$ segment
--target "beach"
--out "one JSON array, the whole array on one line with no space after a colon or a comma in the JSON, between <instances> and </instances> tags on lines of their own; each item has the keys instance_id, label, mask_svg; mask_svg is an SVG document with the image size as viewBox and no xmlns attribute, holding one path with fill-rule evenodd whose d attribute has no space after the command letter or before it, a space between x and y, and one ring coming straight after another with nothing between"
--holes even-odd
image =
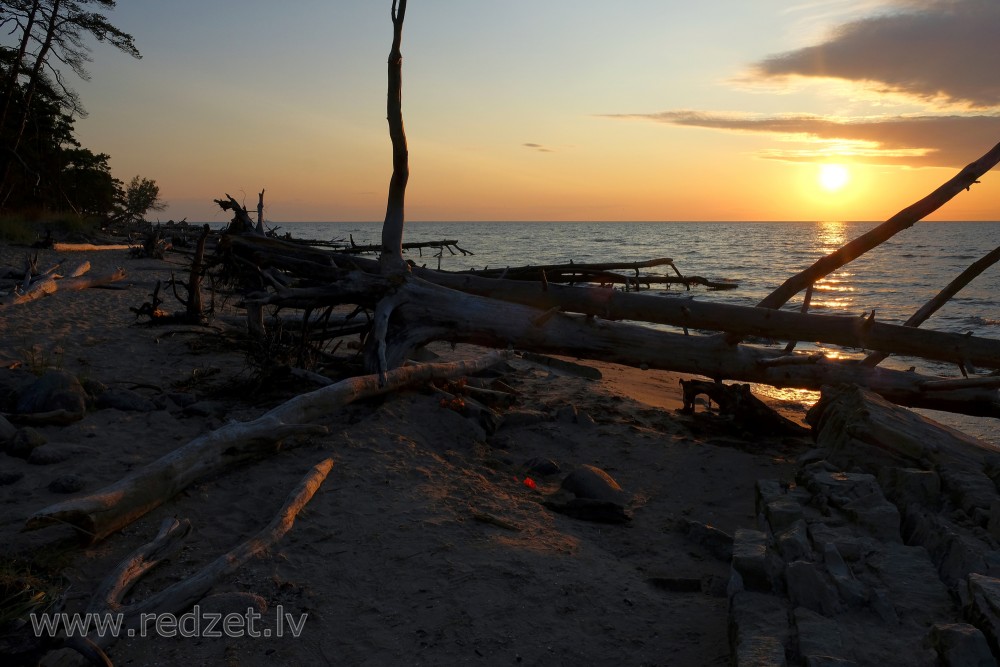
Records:
<instances>
[{"instance_id":1,"label":"beach","mask_svg":"<svg viewBox=\"0 0 1000 667\"><path fill-rule=\"evenodd\" d=\"M728 664L726 561L687 539L676 527L692 520L730 532L754 524L754 480L792 475L791 456L809 443L776 439L746 440L717 423L680 415L678 375L582 361L602 372L598 382L516 358L503 375L518 397L494 435L420 387L347 407L328 417L329 435L293 443L263 461L241 465L197 483L123 530L90 547L66 545L69 528L20 533L27 516L67 497L48 489L54 479L76 474L85 491L99 488L229 420L250 420L290 395L287 388L242 396L232 388L249 382L244 352L190 327L140 327L129 307L138 307L176 265L106 251L83 253L96 275L123 265L129 276L113 288L61 293L7 309L0 320L0 360L37 373L51 367L144 396L157 407L147 412L102 409L71 425L36 427L48 444L73 452L66 461L40 466L6 455L3 469L19 476L3 493L5 560L32 565L41 574L65 577L67 611L78 611L119 560L154 536L164 517L188 517L195 529L181 555L144 577L136 596L161 588L237 545L265 525L310 465L332 456L334 469L284 540L267 558L254 560L212 593L248 593L263 599L267 609L308 615L300 637L223 639L149 637L118 640L108 651L117 664L457 664L479 659L492 663L560 664L622 660L629 664ZM609 472L626 492L632 519L626 527L581 521L552 512L539 502L558 488L561 475L538 478L530 489L522 464L535 457L551 458L564 472L586 463ZM440 346L445 359L481 355L483 349ZM25 249L3 248L0 264L18 264ZM670 590L664 581L696 582L698 592ZM37 263L46 267L59 253L42 250Z\"/></svg>"}]
</instances>

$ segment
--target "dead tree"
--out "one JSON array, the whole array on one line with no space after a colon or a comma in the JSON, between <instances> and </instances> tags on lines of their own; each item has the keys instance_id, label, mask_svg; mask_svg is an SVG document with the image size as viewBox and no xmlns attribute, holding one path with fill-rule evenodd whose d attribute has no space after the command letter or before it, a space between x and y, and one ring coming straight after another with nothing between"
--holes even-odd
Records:
<instances>
[{"instance_id":1,"label":"dead tree","mask_svg":"<svg viewBox=\"0 0 1000 667\"><path fill-rule=\"evenodd\" d=\"M906 354L948 361L960 366L1000 367L1000 341L935 332L877 322L872 314L861 317L835 317L777 310L791 296L935 210L1000 161L1000 144L925 198L788 281L755 308L691 301L676 301L611 290L577 288L553 284L542 270L533 282L434 271L407 266L402 256L405 192L409 172L407 146L401 111L401 35L406 2L392 2L393 41L388 63L387 117L394 156L379 261L313 249L306 251L271 239L231 238L226 246L244 261L286 276L281 282L274 280L269 292L248 300L253 307L274 306L312 311L337 305L355 305L374 313L364 356L367 371L381 375L404 362L411 350L435 340L461 341L570 355L699 374L715 380L727 379L814 389L833 382L864 385L901 404L1000 416L1000 398L995 383L976 378L957 380L875 368L853 361L838 361L738 344L743 337L754 336L780 341L815 341L886 353ZM683 329L685 335L646 329L613 321L622 319L669 324ZM549 270L571 281L586 278L587 265L569 265ZM687 335L691 329L722 332L725 336Z\"/></svg>"}]
</instances>

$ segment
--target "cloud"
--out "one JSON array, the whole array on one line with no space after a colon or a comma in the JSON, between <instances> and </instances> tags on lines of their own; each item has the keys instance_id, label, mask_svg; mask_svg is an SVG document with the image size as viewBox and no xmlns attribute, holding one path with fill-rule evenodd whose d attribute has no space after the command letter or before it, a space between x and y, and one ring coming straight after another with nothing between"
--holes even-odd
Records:
<instances>
[{"instance_id":1,"label":"cloud","mask_svg":"<svg viewBox=\"0 0 1000 667\"><path fill-rule=\"evenodd\" d=\"M822 161L838 158L861 162L919 167L961 167L976 159L1000 139L1000 115L948 116L890 116L853 119L838 119L806 114L798 115L767 116L689 111L667 111L662 113L618 115L610 116L616 118L647 120L680 126L777 135L784 145L763 151L759 155L764 158L791 161Z\"/></svg>"},{"instance_id":2,"label":"cloud","mask_svg":"<svg viewBox=\"0 0 1000 667\"><path fill-rule=\"evenodd\" d=\"M553 149L547 147L543 145L535 143L523 143L522 146L532 149L536 150L539 152L554 152Z\"/></svg>"},{"instance_id":3,"label":"cloud","mask_svg":"<svg viewBox=\"0 0 1000 667\"><path fill-rule=\"evenodd\" d=\"M837 78L862 83L884 92L901 93L926 101L965 105L971 108L1000 108L1000 38L1000 3L995 0L899 0L878 13L846 23L833 31L827 40L819 44L771 56L755 64L751 70L751 78L758 81L786 77Z\"/></svg>"}]
</instances>

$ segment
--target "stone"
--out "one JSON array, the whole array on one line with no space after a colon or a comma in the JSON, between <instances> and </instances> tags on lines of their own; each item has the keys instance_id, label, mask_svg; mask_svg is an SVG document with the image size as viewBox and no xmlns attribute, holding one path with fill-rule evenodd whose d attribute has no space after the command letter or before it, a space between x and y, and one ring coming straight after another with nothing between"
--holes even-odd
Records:
<instances>
[{"instance_id":1,"label":"stone","mask_svg":"<svg viewBox=\"0 0 1000 667\"><path fill-rule=\"evenodd\" d=\"M846 527L835 527L821 522L809 523L809 536L816 550L822 553L825 549L826 544L831 543L835 545L838 551L847 561L859 561L869 547L865 544L869 541L852 535Z\"/></svg>"},{"instance_id":2,"label":"stone","mask_svg":"<svg viewBox=\"0 0 1000 667\"><path fill-rule=\"evenodd\" d=\"M977 574L970 574L968 578L968 590L969 602L966 615L969 621L979 629L985 636L993 653L996 654L1000 648L1000 579Z\"/></svg>"},{"instance_id":3,"label":"stone","mask_svg":"<svg viewBox=\"0 0 1000 667\"><path fill-rule=\"evenodd\" d=\"M850 607L859 608L868 601L868 592L864 584L856 579L852 571L846 564L834 544L827 543L824 550L824 563L828 572L833 580L841 599Z\"/></svg>"},{"instance_id":4,"label":"stone","mask_svg":"<svg viewBox=\"0 0 1000 667\"><path fill-rule=\"evenodd\" d=\"M527 427L546 422L549 420L548 415L540 411L534 410L523 409L521 410L512 410L505 413L497 431L502 431L506 429L514 429Z\"/></svg>"},{"instance_id":5,"label":"stone","mask_svg":"<svg viewBox=\"0 0 1000 667\"><path fill-rule=\"evenodd\" d=\"M740 576L746 589L753 591L771 591L780 571L780 561L775 554L771 553L767 545L767 536L764 532L742 528L737 530L734 537L732 567Z\"/></svg>"},{"instance_id":6,"label":"stone","mask_svg":"<svg viewBox=\"0 0 1000 667\"><path fill-rule=\"evenodd\" d=\"M849 649L845 647L843 638L836 622L818 614L806 608L800 607L793 610L794 623L797 633L799 655L806 661L811 657L834 657L840 659L849 659L853 657Z\"/></svg>"},{"instance_id":7,"label":"stone","mask_svg":"<svg viewBox=\"0 0 1000 667\"><path fill-rule=\"evenodd\" d=\"M942 466L940 471L942 487L949 497L970 516L974 514L976 508L982 508L988 512L994 503L999 500L996 486L992 479L980 470L965 470Z\"/></svg>"},{"instance_id":8,"label":"stone","mask_svg":"<svg viewBox=\"0 0 1000 667\"><path fill-rule=\"evenodd\" d=\"M25 370L14 370L5 368L0 370L0 411L5 412L16 412L16 406L19 395L37 380L36 376Z\"/></svg>"},{"instance_id":9,"label":"stone","mask_svg":"<svg viewBox=\"0 0 1000 667\"><path fill-rule=\"evenodd\" d=\"M0 446L1 446L12 438L13 438L17 431L17 428L13 425L2 415L0 415Z\"/></svg>"},{"instance_id":10,"label":"stone","mask_svg":"<svg viewBox=\"0 0 1000 667\"><path fill-rule=\"evenodd\" d=\"M171 392L166 395L166 398L170 399L173 403L179 407L184 408L197 402L197 397L193 394L185 392Z\"/></svg>"},{"instance_id":11,"label":"stone","mask_svg":"<svg viewBox=\"0 0 1000 667\"><path fill-rule=\"evenodd\" d=\"M5 450L9 455L20 458L27 459L35 448L44 445L47 441L45 437L38 431L31 427L23 427L16 432L13 438L8 441Z\"/></svg>"},{"instance_id":12,"label":"stone","mask_svg":"<svg viewBox=\"0 0 1000 667\"><path fill-rule=\"evenodd\" d=\"M690 540L708 551L719 560L730 561L733 556L733 550L734 538L726 532L707 524L691 520L683 520L679 526L680 531Z\"/></svg>"},{"instance_id":13,"label":"stone","mask_svg":"<svg viewBox=\"0 0 1000 667\"><path fill-rule=\"evenodd\" d=\"M793 499L786 496L768 502L765 507L765 514L772 531L776 534L784 531L797 521L803 519L803 510L801 505Z\"/></svg>"},{"instance_id":14,"label":"stone","mask_svg":"<svg viewBox=\"0 0 1000 667\"><path fill-rule=\"evenodd\" d=\"M92 397L95 398L99 396L107 390L107 386L99 381L90 378L86 378L80 380L82 386L87 394Z\"/></svg>"},{"instance_id":15,"label":"stone","mask_svg":"<svg viewBox=\"0 0 1000 667\"><path fill-rule=\"evenodd\" d=\"M806 477L806 487L815 494L822 495L835 507L843 507L855 500L864 498L883 497L882 492L874 475L863 473L833 472L822 470L815 470L808 473Z\"/></svg>"},{"instance_id":16,"label":"stone","mask_svg":"<svg viewBox=\"0 0 1000 667\"><path fill-rule=\"evenodd\" d=\"M784 496L787 483L776 479L758 479L755 484L756 511L759 513L763 512L767 504Z\"/></svg>"},{"instance_id":17,"label":"stone","mask_svg":"<svg viewBox=\"0 0 1000 667\"><path fill-rule=\"evenodd\" d=\"M900 530L900 514L895 505L885 499L880 492L871 496L854 499L842 506L850 518L861 527L865 529L874 537L881 541L902 542Z\"/></svg>"},{"instance_id":18,"label":"stone","mask_svg":"<svg viewBox=\"0 0 1000 667\"><path fill-rule=\"evenodd\" d=\"M67 460L73 456L73 451L71 447L66 445L49 444L45 444L33 449L27 458L28 463L35 465L49 465L59 463Z\"/></svg>"},{"instance_id":19,"label":"stone","mask_svg":"<svg viewBox=\"0 0 1000 667\"><path fill-rule=\"evenodd\" d=\"M584 464L573 471L562 481L561 488L572 493L578 498L590 499L622 504L626 501L625 494L619 484L605 471L594 466Z\"/></svg>"},{"instance_id":20,"label":"stone","mask_svg":"<svg viewBox=\"0 0 1000 667\"><path fill-rule=\"evenodd\" d=\"M534 457L524 462L521 466L525 473L540 476L547 476L557 474L561 472L560 465L551 459L542 457Z\"/></svg>"},{"instance_id":21,"label":"stone","mask_svg":"<svg viewBox=\"0 0 1000 667\"><path fill-rule=\"evenodd\" d=\"M51 492L56 493L66 494L78 492L84 488L84 483L83 478L79 475L70 473L57 478L50 483L48 488Z\"/></svg>"},{"instance_id":22,"label":"stone","mask_svg":"<svg viewBox=\"0 0 1000 667\"><path fill-rule=\"evenodd\" d=\"M826 616L832 616L842 609L837 590L826 578L821 568L815 564L803 561L797 561L787 564L785 570L785 581L789 597L794 607L804 607Z\"/></svg>"},{"instance_id":23,"label":"stone","mask_svg":"<svg viewBox=\"0 0 1000 667\"><path fill-rule=\"evenodd\" d=\"M871 590L868 601L871 609L886 623L892 625L898 625L899 619L891 600L887 589L879 587Z\"/></svg>"},{"instance_id":24,"label":"stone","mask_svg":"<svg viewBox=\"0 0 1000 667\"><path fill-rule=\"evenodd\" d=\"M145 412L151 412L157 410L158 406L151 400L134 391L122 388L112 388L105 391L98 396L96 403L97 409L117 409L122 411Z\"/></svg>"},{"instance_id":25,"label":"stone","mask_svg":"<svg viewBox=\"0 0 1000 667\"><path fill-rule=\"evenodd\" d=\"M812 560L812 551L808 535L808 527L805 521L799 519L776 538L778 552L785 561Z\"/></svg>"},{"instance_id":26,"label":"stone","mask_svg":"<svg viewBox=\"0 0 1000 667\"><path fill-rule=\"evenodd\" d=\"M87 395L77 378L69 372L61 370L48 370L19 395L15 411L22 414L43 413L61 410L76 414L82 414L86 411Z\"/></svg>"},{"instance_id":27,"label":"stone","mask_svg":"<svg viewBox=\"0 0 1000 667\"><path fill-rule=\"evenodd\" d=\"M920 546L907 546L884 542L878 551L868 554L865 559L869 574L878 578L870 583L872 587L884 587L901 622L915 621L929 625L943 618L952 618L952 599L926 549Z\"/></svg>"},{"instance_id":28,"label":"stone","mask_svg":"<svg viewBox=\"0 0 1000 667\"><path fill-rule=\"evenodd\" d=\"M24 477L24 473L20 471L0 470L0 486L7 486L15 483Z\"/></svg>"},{"instance_id":29,"label":"stone","mask_svg":"<svg viewBox=\"0 0 1000 667\"><path fill-rule=\"evenodd\" d=\"M937 473L931 470L924 470L913 468L885 468L880 476L880 482L883 488L896 502L899 507L913 503L929 509L937 507L940 501L941 491L941 479Z\"/></svg>"},{"instance_id":30,"label":"stone","mask_svg":"<svg viewBox=\"0 0 1000 667\"><path fill-rule=\"evenodd\" d=\"M785 647L791 640L791 632L788 609L782 599L768 594L746 591L739 591L731 596L729 614L729 641L735 664L741 666L786 665Z\"/></svg>"},{"instance_id":31,"label":"stone","mask_svg":"<svg viewBox=\"0 0 1000 667\"><path fill-rule=\"evenodd\" d=\"M960 623L953 624L937 624L932 627L928 639L930 645L937 652L940 663L943 667L996 667L997 663L991 652L986 638L980 630L968 624Z\"/></svg>"}]
</instances>

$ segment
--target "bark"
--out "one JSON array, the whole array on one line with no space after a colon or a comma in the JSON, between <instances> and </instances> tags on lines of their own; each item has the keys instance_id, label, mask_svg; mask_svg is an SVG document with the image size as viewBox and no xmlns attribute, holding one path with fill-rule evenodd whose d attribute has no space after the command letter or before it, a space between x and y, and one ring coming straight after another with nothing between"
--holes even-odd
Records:
<instances>
[{"instance_id":1,"label":"bark","mask_svg":"<svg viewBox=\"0 0 1000 667\"><path fill-rule=\"evenodd\" d=\"M374 375L354 377L294 398L250 422L232 422L215 431L196 438L184 446L137 470L105 488L46 507L28 519L26 529L34 529L57 523L65 523L75 527L95 542L123 527L168 500L195 481L242 461L273 454L285 438L326 433L326 427L312 423L321 419L331 411L359 399L375 396L415 383L476 373L507 358L508 353L494 352L476 360L399 368L389 372L384 384Z\"/></svg>"},{"instance_id":2,"label":"bark","mask_svg":"<svg viewBox=\"0 0 1000 667\"><path fill-rule=\"evenodd\" d=\"M386 272L406 272L408 267L402 255L402 242L405 219L405 191L409 175L408 150L401 109L402 81L402 65L401 40L407 0L393 0L391 11L393 27L393 39L388 61L387 116L393 156L393 170L389 186L386 212L382 230L382 252L380 261Z\"/></svg>"},{"instance_id":3,"label":"bark","mask_svg":"<svg viewBox=\"0 0 1000 667\"><path fill-rule=\"evenodd\" d=\"M904 209L885 222L816 262L810 267L791 277L757 305L763 308L779 308L799 292L843 266L934 212L964 190L968 190L977 183L979 178L1000 162L1000 144L996 144L991 150L961 170L958 174L921 200Z\"/></svg>"},{"instance_id":4,"label":"bark","mask_svg":"<svg viewBox=\"0 0 1000 667\"><path fill-rule=\"evenodd\" d=\"M166 518L155 540L141 547L124 560L100 586L93 596L88 611L95 614L120 613L124 615L123 628L135 628L144 614L182 613L204 597L218 581L234 572L252 558L264 555L283 538L292 527L299 513L309 502L327 477L333 465L333 459L326 459L311 469L289 496L283 506L270 523L253 537L227 553L220 556L194 574L143 600L124 605L123 598L145 573L178 551L191 529L190 522ZM117 638L110 633L91 638L98 646L107 647Z\"/></svg>"},{"instance_id":5,"label":"bark","mask_svg":"<svg viewBox=\"0 0 1000 667\"><path fill-rule=\"evenodd\" d=\"M264 195L265 190L263 188L259 194L257 210L257 222L255 232L259 235L263 236L265 233L263 221Z\"/></svg>"},{"instance_id":6,"label":"bark","mask_svg":"<svg viewBox=\"0 0 1000 667\"><path fill-rule=\"evenodd\" d=\"M995 390L925 391L920 383L943 379L914 373L867 368L859 364L800 355L792 356L748 346L731 346L718 336L689 336L593 318L548 311L496 299L445 289L413 276L400 286L390 285L387 278L356 272L344 274L333 287L307 290L287 290L267 298L266 303L295 307L313 307L370 299L391 288L395 304L384 326L386 343L380 354L389 369L403 363L411 350L434 340L473 343L493 347L523 349L696 374L719 380L728 379L818 390L827 383L852 383L866 386L898 403L970 414L1000 416L1000 400ZM975 340L995 347L1000 343L896 326L894 331L912 334L944 336L951 342ZM604 290L563 288L564 292L588 293L589 309L598 304ZM827 317L743 308L753 312L797 318L817 316L828 329ZM608 292L608 302L623 297L651 299L669 304L671 300ZM462 280L489 280L464 276Z\"/></svg>"},{"instance_id":7,"label":"bark","mask_svg":"<svg viewBox=\"0 0 1000 667\"><path fill-rule=\"evenodd\" d=\"M27 289L4 302L0 302L0 310L10 306L26 303L36 300L59 291L76 291L88 288L110 284L122 280L126 277L126 272L122 267L109 274L92 276L84 275L79 277L65 278L58 280L51 276L46 277L31 284Z\"/></svg>"}]
</instances>

